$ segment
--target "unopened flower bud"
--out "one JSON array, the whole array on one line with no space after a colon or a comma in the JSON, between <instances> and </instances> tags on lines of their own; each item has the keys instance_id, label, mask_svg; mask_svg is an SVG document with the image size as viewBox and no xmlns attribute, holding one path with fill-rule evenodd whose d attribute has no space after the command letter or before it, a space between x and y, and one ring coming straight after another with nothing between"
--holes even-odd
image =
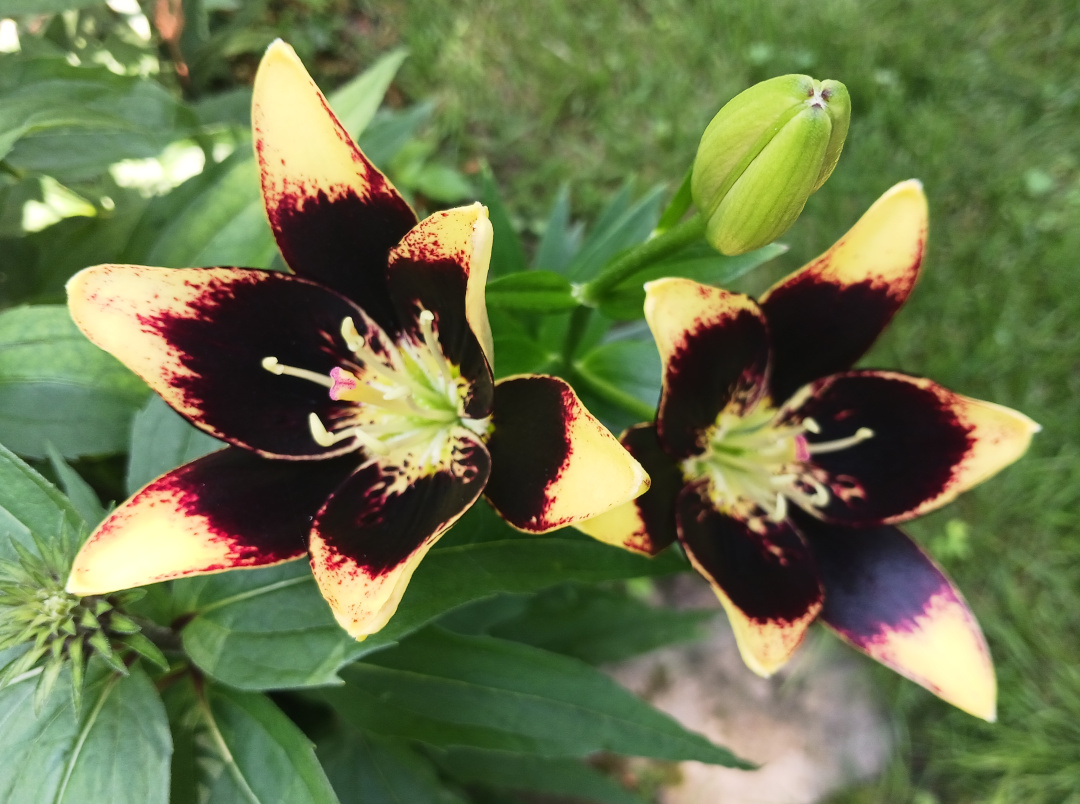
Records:
<instances>
[{"instance_id":1,"label":"unopened flower bud","mask_svg":"<svg viewBox=\"0 0 1080 804\"><path fill-rule=\"evenodd\" d=\"M693 168L691 187L693 199L707 221L706 238L713 247L730 256L754 250L776 239L794 223L810 195L826 181L838 161L848 129L850 117L850 98L844 84L831 80L819 82L806 75L793 74L766 80L738 94L717 113L703 134Z\"/></svg>"}]
</instances>

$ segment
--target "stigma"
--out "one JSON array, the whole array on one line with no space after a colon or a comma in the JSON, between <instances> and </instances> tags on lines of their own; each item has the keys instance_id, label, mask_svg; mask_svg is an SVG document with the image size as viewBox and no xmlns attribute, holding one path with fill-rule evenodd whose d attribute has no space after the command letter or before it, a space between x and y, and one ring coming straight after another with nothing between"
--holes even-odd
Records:
<instances>
[{"instance_id":1,"label":"stigma","mask_svg":"<svg viewBox=\"0 0 1080 804\"><path fill-rule=\"evenodd\" d=\"M810 416L797 421L767 405L759 405L748 411L723 411L704 435L702 452L683 461L681 467L686 482L703 483L702 491L718 511L739 516L751 523L779 522L787 517L789 503L812 513L824 508L837 496L847 500L862 494L856 485L830 486L826 472L812 465L812 455L850 449L875 436L871 428L861 427L848 436L828 441L808 441L806 434L818 435L822 429Z\"/></svg>"}]
</instances>

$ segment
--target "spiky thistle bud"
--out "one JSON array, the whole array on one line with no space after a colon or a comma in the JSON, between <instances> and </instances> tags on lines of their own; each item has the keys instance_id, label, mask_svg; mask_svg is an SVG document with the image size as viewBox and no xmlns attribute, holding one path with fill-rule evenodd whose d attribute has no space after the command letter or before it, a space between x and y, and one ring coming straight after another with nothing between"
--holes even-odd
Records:
<instances>
[{"instance_id":1,"label":"spiky thistle bud","mask_svg":"<svg viewBox=\"0 0 1080 804\"><path fill-rule=\"evenodd\" d=\"M18 560L0 560L0 651L11 650L15 655L0 670L0 689L31 674L39 674L34 696L35 711L39 710L51 692L64 667L69 666L75 710L79 710L86 665L95 654L116 672L127 674L123 654L129 649L165 669L169 666L162 653L140 630L138 624L122 610L143 595L142 590L131 590L107 596L79 597L64 591L75 547L63 532L55 540L49 541L33 535L35 551L15 540L10 541Z\"/></svg>"}]
</instances>

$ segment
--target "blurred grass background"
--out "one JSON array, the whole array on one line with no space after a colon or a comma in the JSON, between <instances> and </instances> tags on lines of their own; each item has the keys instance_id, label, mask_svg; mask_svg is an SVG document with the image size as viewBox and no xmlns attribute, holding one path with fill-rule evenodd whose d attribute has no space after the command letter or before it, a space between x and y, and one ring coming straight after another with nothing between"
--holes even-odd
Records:
<instances>
[{"instance_id":1,"label":"blurred grass background","mask_svg":"<svg viewBox=\"0 0 1080 804\"><path fill-rule=\"evenodd\" d=\"M910 176L922 179L930 200L931 234L924 276L913 298L864 363L931 377L962 393L1017 407L1044 425L1027 458L948 508L909 527L964 589L987 634L1001 681L999 723L976 722L881 668L873 670L896 726L895 758L881 779L835 798L840 803L1080 802L1080 480L1080 260L1080 13L1074 0L1019 0L1007 4L962 0L851 0L732 2L575 0L508 4L481 0L274 4L278 29L289 28L300 52L328 84L400 43L412 53L395 86L405 99L435 98L437 136L461 166L474 170L480 159L490 162L523 232L534 235L560 184L571 182L575 214L588 219L625 180L642 192L657 181L674 186L691 162L702 128L725 101L752 82L793 71L844 81L853 95L853 123L840 166L784 240L793 247L759 286L828 248L887 187Z\"/></svg>"}]
</instances>

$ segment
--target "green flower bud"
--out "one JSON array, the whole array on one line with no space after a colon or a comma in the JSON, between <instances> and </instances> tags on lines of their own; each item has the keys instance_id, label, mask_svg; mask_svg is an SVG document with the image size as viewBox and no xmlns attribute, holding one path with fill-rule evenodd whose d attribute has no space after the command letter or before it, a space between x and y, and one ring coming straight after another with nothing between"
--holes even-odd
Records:
<instances>
[{"instance_id":1,"label":"green flower bud","mask_svg":"<svg viewBox=\"0 0 1080 804\"><path fill-rule=\"evenodd\" d=\"M844 84L831 80L819 82L806 75L793 74L766 80L738 94L717 113L703 134L693 168L691 183L692 199L707 221L706 240L725 255L741 254L763 246L780 236L794 223L810 195L826 181L838 161L848 129L850 117L850 98Z\"/></svg>"}]
</instances>

